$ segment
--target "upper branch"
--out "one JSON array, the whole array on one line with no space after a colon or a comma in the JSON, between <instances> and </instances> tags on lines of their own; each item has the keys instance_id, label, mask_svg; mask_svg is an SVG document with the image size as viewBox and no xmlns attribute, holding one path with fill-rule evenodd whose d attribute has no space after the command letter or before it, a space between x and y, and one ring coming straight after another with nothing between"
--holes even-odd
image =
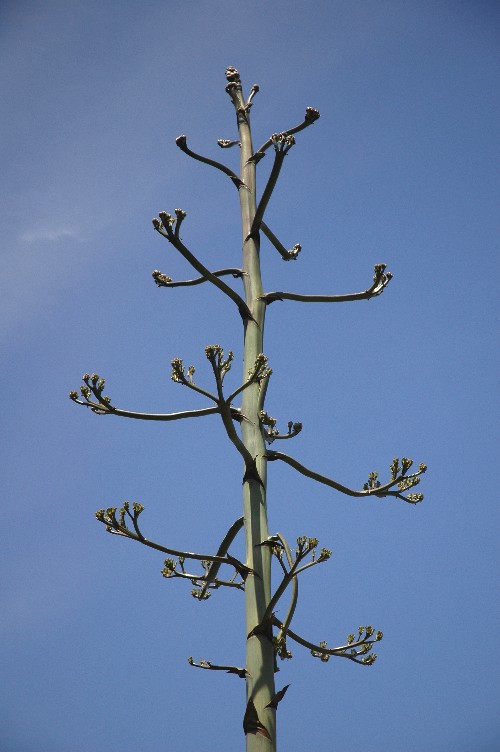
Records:
<instances>
[{"instance_id":1,"label":"upper branch","mask_svg":"<svg viewBox=\"0 0 500 752\"><path fill-rule=\"evenodd\" d=\"M153 226L156 231L168 240L195 269L206 279L228 296L237 306L241 316L244 320L253 319L251 312L244 300L229 286L206 268L188 249L174 232L173 227L176 221L169 213L163 211L159 213L160 220L156 218L153 219ZM178 217L181 213L183 217L187 214L178 208L175 212Z\"/></svg>"},{"instance_id":2,"label":"upper branch","mask_svg":"<svg viewBox=\"0 0 500 752\"><path fill-rule=\"evenodd\" d=\"M390 272L385 272L386 264L377 264L374 268L374 272L373 283L370 288L362 292L339 295L305 295L287 292L270 292L260 297L267 305L277 300L291 300L301 302L322 302L331 303L361 300L366 300L380 295L389 283L393 276Z\"/></svg>"},{"instance_id":3,"label":"upper branch","mask_svg":"<svg viewBox=\"0 0 500 752\"><path fill-rule=\"evenodd\" d=\"M237 188L238 189L244 185L243 181L228 167L217 161L202 156L190 150L187 145L187 139L186 135L181 135L176 140L177 146L185 153L196 160L214 167L221 171L229 177ZM227 145L226 143L221 145Z\"/></svg>"},{"instance_id":4,"label":"upper branch","mask_svg":"<svg viewBox=\"0 0 500 752\"><path fill-rule=\"evenodd\" d=\"M282 135L286 137L294 135L312 124L319 119L320 115L319 111L317 109L307 106L303 122L292 128L283 132ZM273 143L272 136L257 150L252 159L257 162L264 157L267 149L271 147Z\"/></svg>"},{"instance_id":5,"label":"upper branch","mask_svg":"<svg viewBox=\"0 0 500 752\"><path fill-rule=\"evenodd\" d=\"M377 480L379 474L375 472L369 474L368 482L364 486L362 490L354 490L334 480L309 469L290 456L280 452L268 450L266 454L268 461L281 460L295 469L303 475L335 489L349 496L360 497L375 496L381 498L388 496L393 496L412 504L420 503L424 497L422 493L414 493L404 496L403 492L417 485L420 481L420 475L426 472L427 468L426 464L420 464L419 470L407 476L407 472L414 462L410 459L402 457L400 467L398 458L394 459L390 467L392 479L383 485Z\"/></svg>"},{"instance_id":6,"label":"upper branch","mask_svg":"<svg viewBox=\"0 0 500 752\"><path fill-rule=\"evenodd\" d=\"M270 136L275 149L275 158L274 163L261 199L257 207L250 234L251 235L259 230L264 214L279 176L284 159L289 150L295 143L293 136L281 133Z\"/></svg>"},{"instance_id":7,"label":"upper branch","mask_svg":"<svg viewBox=\"0 0 500 752\"><path fill-rule=\"evenodd\" d=\"M192 286L204 283L208 280L206 276L199 277L195 279L175 282L169 277L158 270L154 270L152 274L153 279L158 287L171 287ZM245 273L243 270L235 268L228 268L212 272L213 276L220 277L230 275L234 278L241 278Z\"/></svg>"}]
</instances>

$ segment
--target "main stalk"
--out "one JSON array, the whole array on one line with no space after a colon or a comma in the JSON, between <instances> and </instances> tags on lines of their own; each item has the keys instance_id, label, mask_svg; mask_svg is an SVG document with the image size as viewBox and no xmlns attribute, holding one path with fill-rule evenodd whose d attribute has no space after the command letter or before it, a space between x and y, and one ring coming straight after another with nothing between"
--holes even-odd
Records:
<instances>
[{"instance_id":1,"label":"main stalk","mask_svg":"<svg viewBox=\"0 0 500 752\"><path fill-rule=\"evenodd\" d=\"M245 588L246 632L248 636L260 623L271 597L271 558L269 548L260 544L269 537L266 501L267 473L266 451L259 413L263 407L261 390L265 388L263 384L255 383L244 391L242 397L242 413L247 419L242 422L242 440L255 462L253 471L246 468L243 483L243 502L247 564L256 574L247 578ZM247 379L258 355L263 352L265 304L260 298L263 294L260 264L260 246L259 231L252 232L256 209L256 166L254 161L250 122L250 107L246 106L238 73L228 68L229 92L236 110L241 148L240 176L243 183L239 190L241 209L245 300L253 318L244 320L244 367L243 380ZM247 752L271 751L276 749L276 729L275 710L267 707L274 694L274 670L275 658L271 635L258 634L247 638L246 668L247 672L247 701L252 700L260 722L268 731L272 741L260 733L247 733Z\"/></svg>"}]
</instances>

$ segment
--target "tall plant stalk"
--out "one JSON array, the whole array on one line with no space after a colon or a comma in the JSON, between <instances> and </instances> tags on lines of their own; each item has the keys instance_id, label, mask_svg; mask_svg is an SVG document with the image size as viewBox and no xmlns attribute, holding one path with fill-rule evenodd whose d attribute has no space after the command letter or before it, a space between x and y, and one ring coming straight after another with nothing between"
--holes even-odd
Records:
<instances>
[{"instance_id":1,"label":"tall plant stalk","mask_svg":"<svg viewBox=\"0 0 500 752\"><path fill-rule=\"evenodd\" d=\"M302 123L286 131L274 134L255 152L252 141L250 111L259 88L254 84L246 100L237 69L227 68L227 90L236 111L238 140L217 142L223 148L240 147L240 175L218 161L192 152L184 135L177 137L177 146L189 156L220 171L229 178L240 194L243 258L241 267L210 271L182 240L179 232L187 212L177 208L173 215L163 211L153 221L154 230L168 240L200 276L177 282L158 270L152 273L158 287L179 287L210 283L233 302L243 323L244 368L241 386L227 395L223 381L232 364L233 352L225 353L218 344L204 348L213 373L214 387L210 390L194 382L195 367L185 367L181 358L172 359L172 380L207 398L208 407L165 414L136 412L117 408L103 392L105 381L97 374L84 374L80 391L70 391L70 399L98 414L145 420L172 421L218 414L230 441L243 460L243 516L232 524L215 553L195 553L165 546L145 537L138 523L144 506L136 502L100 510L95 514L111 534L129 538L167 555L162 573L165 578L182 578L191 581L193 596L204 602L217 588L226 587L244 591L246 622L246 662L244 667L188 659L193 667L237 675L246 681L246 700L243 721L247 752L276 751L276 711L289 685L276 692L274 677L279 659L291 658L287 638L308 649L313 656L327 662L334 655L365 666L375 663L374 644L383 637L370 626L362 626L347 636L345 643L330 649L325 641L314 643L290 629L298 598L298 575L329 559L331 553L326 547L317 552L318 539L298 536L294 550L281 533L269 534L266 493L268 463L279 460L305 476L345 494L358 497L398 498L413 505L423 500L423 494L408 491L418 484L426 465L411 473L412 460L395 458L390 465L388 478L383 484L373 471L361 489L354 489L303 465L288 454L265 447L278 440L291 439L301 431L301 424L290 422L286 433L279 433L276 420L265 412L266 390L271 373L264 351L264 331L266 308L276 300L334 303L369 299L380 295L393 277L383 264L375 264L372 285L359 293L308 295L291 292L265 292L261 276L260 242L263 235L285 261L296 260L302 246L298 244L288 251L263 220L285 158L295 142L295 135L317 121L320 112L308 106ZM256 189L256 167L268 152L274 153L274 161L259 201ZM247 558L243 563L230 554L230 546L243 527ZM276 606L287 592L290 596L284 620L276 618ZM226 276L242 281L243 296L223 280ZM280 578L273 591L271 579L271 563L275 560ZM194 562L199 571L186 571L187 562ZM241 406L234 404L241 397Z\"/></svg>"}]
</instances>

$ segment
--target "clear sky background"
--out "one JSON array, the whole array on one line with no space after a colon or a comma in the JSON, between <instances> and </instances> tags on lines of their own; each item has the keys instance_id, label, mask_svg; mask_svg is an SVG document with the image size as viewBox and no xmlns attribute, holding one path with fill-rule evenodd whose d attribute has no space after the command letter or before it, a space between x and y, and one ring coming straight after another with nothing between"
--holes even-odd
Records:
<instances>
[{"instance_id":1,"label":"clear sky background","mask_svg":"<svg viewBox=\"0 0 500 752\"><path fill-rule=\"evenodd\" d=\"M215 139L236 137L235 119L223 76L228 64L239 68L247 93L254 82L261 86L251 113L257 147L272 133L299 123L308 104L321 110L321 120L297 137L268 210L267 221L288 249L298 242L304 247L297 263L285 263L266 241L262 251L265 289L338 294L367 288L376 262L385 262L395 277L380 299L337 306L276 302L268 310L265 351L274 370L266 406L281 423L303 421L303 431L285 450L310 467L359 488L372 469L386 477L392 457L405 455L430 466L420 489L427 497L417 508L395 500L356 500L314 483L283 464L270 465L269 526L290 538L315 534L334 554L329 562L303 575L295 627L309 639L339 644L362 623L384 631L376 665L366 668L339 659L323 664L297 645L277 676L277 685L292 684L278 712L280 749L349 752L492 752L500 748L498 717L498 503L495 437L499 211L500 9L493 1L222 2L4 0L0 9L1 190L2 516L2 688L0 746L3 752L229 752L243 748L244 685L238 678L189 668L187 656L240 665L244 660L243 596L237 591L218 592L205 604L192 599L189 584L161 578L162 555L106 534L93 512L129 499L144 503L143 532L156 541L179 548L213 550L241 511L241 464L215 417L158 425L92 414L67 399L85 371L101 373L116 407L164 413L205 406L204 400L170 381L170 360L176 356L196 365L200 383L211 384L203 347L214 342L236 352L231 384L239 384L242 349L240 321L231 303L208 285L190 289L156 289L150 274L156 268L180 280L193 274L171 246L152 231L151 218L161 210L186 209L183 239L211 269L240 265L241 247L237 193L226 177L188 158L175 147L175 136L187 132L192 148L236 166L237 152L220 152ZM269 156L258 165L261 188L272 162Z\"/></svg>"}]
</instances>

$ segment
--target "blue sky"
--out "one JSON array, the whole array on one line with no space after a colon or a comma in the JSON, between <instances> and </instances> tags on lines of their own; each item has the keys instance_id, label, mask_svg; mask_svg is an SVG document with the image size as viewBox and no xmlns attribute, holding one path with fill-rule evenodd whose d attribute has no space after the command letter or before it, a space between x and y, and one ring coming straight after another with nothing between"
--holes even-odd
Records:
<instances>
[{"instance_id":1,"label":"blue sky","mask_svg":"<svg viewBox=\"0 0 500 752\"><path fill-rule=\"evenodd\" d=\"M305 429L286 449L302 463L359 488L373 469L385 474L393 456L409 456L430 466L421 488L427 498L415 508L393 500L352 500L276 464L270 465L269 525L289 538L315 534L334 554L328 563L304 574L295 625L298 632L337 645L362 623L384 630L377 663L368 669L338 660L323 665L298 647L277 676L277 685L292 684L278 712L279 748L347 752L492 752L498 748L498 511L495 489L498 246L499 8L494 2L207 2L6 2L0 8L2 294L0 298L3 396L2 489L2 688L0 746L6 752L140 752L243 749L244 685L238 678L191 669L187 656L240 665L244 658L243 600L240 593L219 592L205 604L193 600L185 583L161 578L162 555L108 535L94 518L94 510L130 499L144 503L143 528L147 537L178 548L213 550L241 510L241 466L214 416L170 425L94 416L66 398L86 370L103 375L116 406L165 413L204 406L204 401L170 381L170 359L181 356L209 381L203 346L217 342L236 353L231 383L238 385L242 327L230 303L207 285L192 289L156 290L150 272L158 268L177 280L191 276L189 267L150 227L159 210L186 209L183 239L211 269L239 265L241 249L237 195L230 182L177 150L174 137L186 132L194 149L220 159L216 138L235 138L234 112L225 91L224 68L238 66L246 88L260 84L252 114L255 143L299 122L307 105L321 109L321 120L296 138L266 216L286 247L304 246L297 263L284 264L272 247L262 244L265 289L336 293L365 289L376 262L385 262L395 277L380 299L337 306L276 302L268 310L265 350L274 371L266 405L283 426L291 419L302 421ZM259 166L261 187L270 168L265 159Z\"/></svg>"}]
</instances>

